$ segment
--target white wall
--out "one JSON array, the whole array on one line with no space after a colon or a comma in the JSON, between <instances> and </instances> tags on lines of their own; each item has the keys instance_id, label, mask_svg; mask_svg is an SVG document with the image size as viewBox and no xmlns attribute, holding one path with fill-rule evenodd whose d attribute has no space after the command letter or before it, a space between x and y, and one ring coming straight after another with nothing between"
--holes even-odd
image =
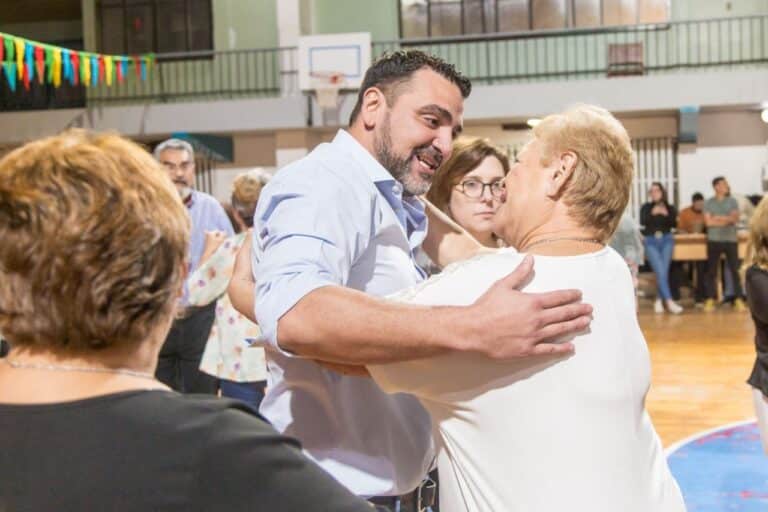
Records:
<instances>
[{"instance_id":1,"label":"white wall","mask_svg":"<svg viewBox=\"0 0 768 512\"><path fill-rule=\"evenodd\" d=\"M746 195L763 194L761 176L763 167L768 161L768 147L764 145L752 146L690 147L681 146L678 159L680 195L681 206L689 204L691 195L697 191L703 193L707 198L713 194L711 182L714 177L722 175L729 181L733 193Z\"/></svg>"}]
</instances>

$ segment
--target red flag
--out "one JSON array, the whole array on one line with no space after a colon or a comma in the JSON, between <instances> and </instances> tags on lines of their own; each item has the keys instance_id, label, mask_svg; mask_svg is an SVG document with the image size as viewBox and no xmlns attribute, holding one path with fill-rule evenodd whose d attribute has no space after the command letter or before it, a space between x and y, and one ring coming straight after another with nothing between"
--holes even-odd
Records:
<instances>
[{"instance_id":1,"label":"red flag","mask_svg":"<svg viewBox=\"0 0 768 512\"><path fill-rule=\"evenodd\" d=\"M23 70L22 81L23 79L23 84L26 90L29 91L30 87L30 78L29 67L25 66Z\"/></svg>"},{"instance_id":2,"label":"red flag","mask_svg":"<svg viewBox=\"0 0 768 512\"><path fill-rule=\"evenodd\" d=\"M40 84L43 84L45 76L45 56L43 47L39 46L35 46L34 52L34 56L36 69L36 73Z\"/></svg>"},{"instance_id":3,"label":"red flag","mask_svg":"<svg viewBox=\"0 0 768 512\"><path fill-rule=\"evenodd\" d=\"M115 64L116 72L118 83L122 83L124 79L123 74L123 65L122 67L123 62L121 60L117 60Z\"/></svg>"},{"instance_id":4,"label":"red flag","mask_svg":"<svg viewBox=\"0 0 768 512\"><path fill-rule=\"evenodd\" d=\"M71 52L71 61L73 76L73 82L75 86L79 85L79 54L76 52Z\"/></svg>"},{"instance_id":5,"label":"red flag","mask_svg":"<svg viewBox=\"0 0 768 512\"><path fill-rule=\"evenodd\" d=\"M105 64L103 56L100 55L98 58L98 71L99 81L100 83L104 83L105 77Z\"/></svg>"},{"instance_id":6,"label":"red flag","mask_svg":"<svg viewBox=\"0 0 768 512\"><path fill-rule=\"evenodd\" d=\"M134 56L132 59L133 64L137 79L141 81L141 68L139 58Z\"/></svg>"},{"instance_id":7,"label":"red flag","mask_svg":"<svg viewBox=\"0 0 768 512\"><path fill-rule=\"evenodd\" d=\"M4 59L4 38L1 34L0 36L0 61L1 63Z\"/></svg>"}]
</instances>

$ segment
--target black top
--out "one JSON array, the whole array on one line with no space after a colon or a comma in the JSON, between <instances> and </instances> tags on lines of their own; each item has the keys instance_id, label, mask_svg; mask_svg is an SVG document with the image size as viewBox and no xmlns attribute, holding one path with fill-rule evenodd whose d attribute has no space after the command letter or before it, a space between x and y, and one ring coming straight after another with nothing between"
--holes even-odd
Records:
<instances>
[{"instance_id":1,"label":"black top","mask_svg":"<svg viewBox=\"0 0 768 512\"><path fill-rule=\"evenodd\" d=\"M107 511L114 512L133 511L319 511L372 512L371 505L350 493L301 453L298 442L279 434L246 406L235 401L158 390L125 392L65 403L37 405L0 405L0 511L24 512Z\"/></svg>"},{"instance_id":2,"label":"black top","mask_svg":"<svg viewBox=\"0 0 768 512\"><path fill-rule=\"evenodd\" d=\"M666 204L668 215L652 215L651 212L655 203L649 202L641 206L640 217L640 223L642 227L642 235L653 235L658 232L664 233L668 233L677 226L677 209L672 205Z\"/></svg>"},{"instance_id":3,"label":"black top","mask_svg":"<svg viewBox=\"0 0 768 512\"><path fill-rule=\"evenodd\" d=\"M768 396L768 271L752 265L746 272L746 287L747 299L756 330L755 341L757 356L748 383Z\"/></svg>"}]
</instances>

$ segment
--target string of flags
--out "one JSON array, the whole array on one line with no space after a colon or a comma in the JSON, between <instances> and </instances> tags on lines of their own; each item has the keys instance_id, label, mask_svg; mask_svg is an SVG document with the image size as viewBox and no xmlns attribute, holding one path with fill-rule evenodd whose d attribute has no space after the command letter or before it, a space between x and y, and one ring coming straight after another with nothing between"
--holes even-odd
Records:
<instances>
[{"instance_id":1,"label":"string of flags","mask_svg":"<svg viewBox=\"0 0 768 512\"><path fill-rule=\"evenodd\" d=\"M0 63L2 63L2 73L12 91L16 91L20 82L27 91L35 78L40 84L47 83L59 88L63 81L75 86L82 84L87 87L94 87L103 84L110 86L114 83L121 84L132 70L138 79L146 81L154 62L154 54L148 54L132 56L116 55L108 55L82 51L76 51L30 40L0 32Z\"/></svg>"}]
</instances>

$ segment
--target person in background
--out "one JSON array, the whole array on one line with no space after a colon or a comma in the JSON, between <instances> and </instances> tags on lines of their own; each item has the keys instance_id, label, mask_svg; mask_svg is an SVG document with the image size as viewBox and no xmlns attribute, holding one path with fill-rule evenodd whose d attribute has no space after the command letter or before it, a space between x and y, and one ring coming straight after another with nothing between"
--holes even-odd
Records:
<instances>
[{"instance_id":1,"label":"person in background","mask_svg":"<svg viewBox=\"0 0 768 512\"><path fill-rule=\"evenodd\" d=\"M160 348L172 323L185 277L190 233L189 215L163 170L143 148L118 136L71 130L59 135L27 144L0 160L0 328L12 345L10 355L0 360L0 511L213 511L242 512L256 510L363 512L372 510L366 502L352 495L300 452L299 442L279 434L248 407L234 400L178 394L154 378Z\"/></svg>"},{"instance_id":2,"label":"person in background","mask_svg":"<svg viewBox=\"0 0 768 512\"><path fill-rule=\"evenodd\" d=\"M738 240L737 227L740 217L738 202L730 194L730 186L724 177L720 176L713 179L712 184L715 191L715 196L707 200L704 205L705 222L707 229L707 298L704 308L706 312L714 309L716 295L716 283L721 255L725 254L727 271L730 272L733 283L734 309L741 312L746 309L743 299L742 287L738 272L739 265L738 256Z\"/></svg>"},{"instance_id":3,"label":"person in background","mask_svg":"<svg viewBox=\"0 0 768 512\"><path fill-rule=\"evenodd\" d=\"M695 192L692 196L691 201L691 205L681 210L678 216L678 220L677 229L679 233L688 234L703 234L706 230L706 226L704 214L704 196L699 192ZM691 269L689 273L694 290L694 300L697 307L703 307L706 296L706 284L707 266L706 259L690 262Z\"/></svg>"},{"instance_id":4,"label":"person in background","mask_svg":"<svg viewBox=\"0 0 768 512\"><path fill-rule=\"evenodd\" d=\"M199 307L188 303L188 291L185 286L181 301L181 307L160 352L157 373L158 379L173 389L190 393L216 393L218 388L217 379L199 370L200 363L215 317L215 301ZM188 272L193 273L199 264L204 248L206 232L219 231L228 237L234 234L233 228L223 208L216 199L209 195L194 189L195 176L194 148L187 142L179 139L169 139L156 146L154 156L166 170L189 213L192 227L189 247Z\"/></svg>"},{"instance_id":5,"label":"person in background","mask_svg":"<svg viewBox=\"0 0 768 512\"><path fill-rule=\"evenodd\" d=\"M768 200L763 199L758 205L752 217L749 227L749 247L745 264L745 281L747 300L756 331L754 340L756 348L756 358L748 382L752 389L754 404L764 451L768 455Z\"/></svg>"},{"instance_id":6,"label":"person in background","mask_svg":"<svg viewBox=\"0 0 768 512\"><path fill-rule=\"evenodd\" d=\"M189 303L194 306L202 306L218 300L216 307L216 321L210 333L199 369L218 378L222 396L243 400L257 410L263 398L266 384L266 365L263 347L249 346L246 340L256 340L260 334L259 327L233 308L226 291L230 281L236 256L253 225L253 215L262 189L269 179L267 174L259 170L237 175L234 181L231 199L231 208L237 234L225 239L221 231L206 233L206 243L200 266L188 277Z\"/></svg>"},{"instance_id":7,"label":"person in background","mask_svg":"<svg viewBox=\"0 0 768 512\"><path fill-rule=\"evenodd\" d=\"M638 283L639 267L643 264L644 258L644 251L643 238L638 224L632 217L628 211L625 211L620 220L616 230L610 240L609 245L624 258L630 270L635 291L637 289Z\"/></svg>"},{"instance_id":8,"label":"person in background","mask_svg":"<svg viewBox=\"0 0 768 512\"><path fill-rule=\"evenodd\" d=\"M658 182L653 182L649 191L650 201L642 205L640 213L640 221L644 237L645 251L646 257L656 276L657 290L658 294L654 304L654 312L663 314L665 306L670 313L677 314L682 312L683 308L673 300L669 282L669 272L674 246L674 236L672 232L676 226L677 212L674 206L669 203L664 186Z\"/></svg>"},{"instance_id":9,"label":"person in background","mask_svg":"<svg viewBox=\"0 0 768 512\"><path fill-rule=\"evenodd\" d=\"M440 168L426 196L429 201L472 235L479 242L486 247L499 248L499 240L492 230L492 219L500 204L500 199L504 192L504 178L509 170L509 159L499 148L491 144L487 139L463 137L454 141L452 155Z\"/></svg>"}]
</instances>

